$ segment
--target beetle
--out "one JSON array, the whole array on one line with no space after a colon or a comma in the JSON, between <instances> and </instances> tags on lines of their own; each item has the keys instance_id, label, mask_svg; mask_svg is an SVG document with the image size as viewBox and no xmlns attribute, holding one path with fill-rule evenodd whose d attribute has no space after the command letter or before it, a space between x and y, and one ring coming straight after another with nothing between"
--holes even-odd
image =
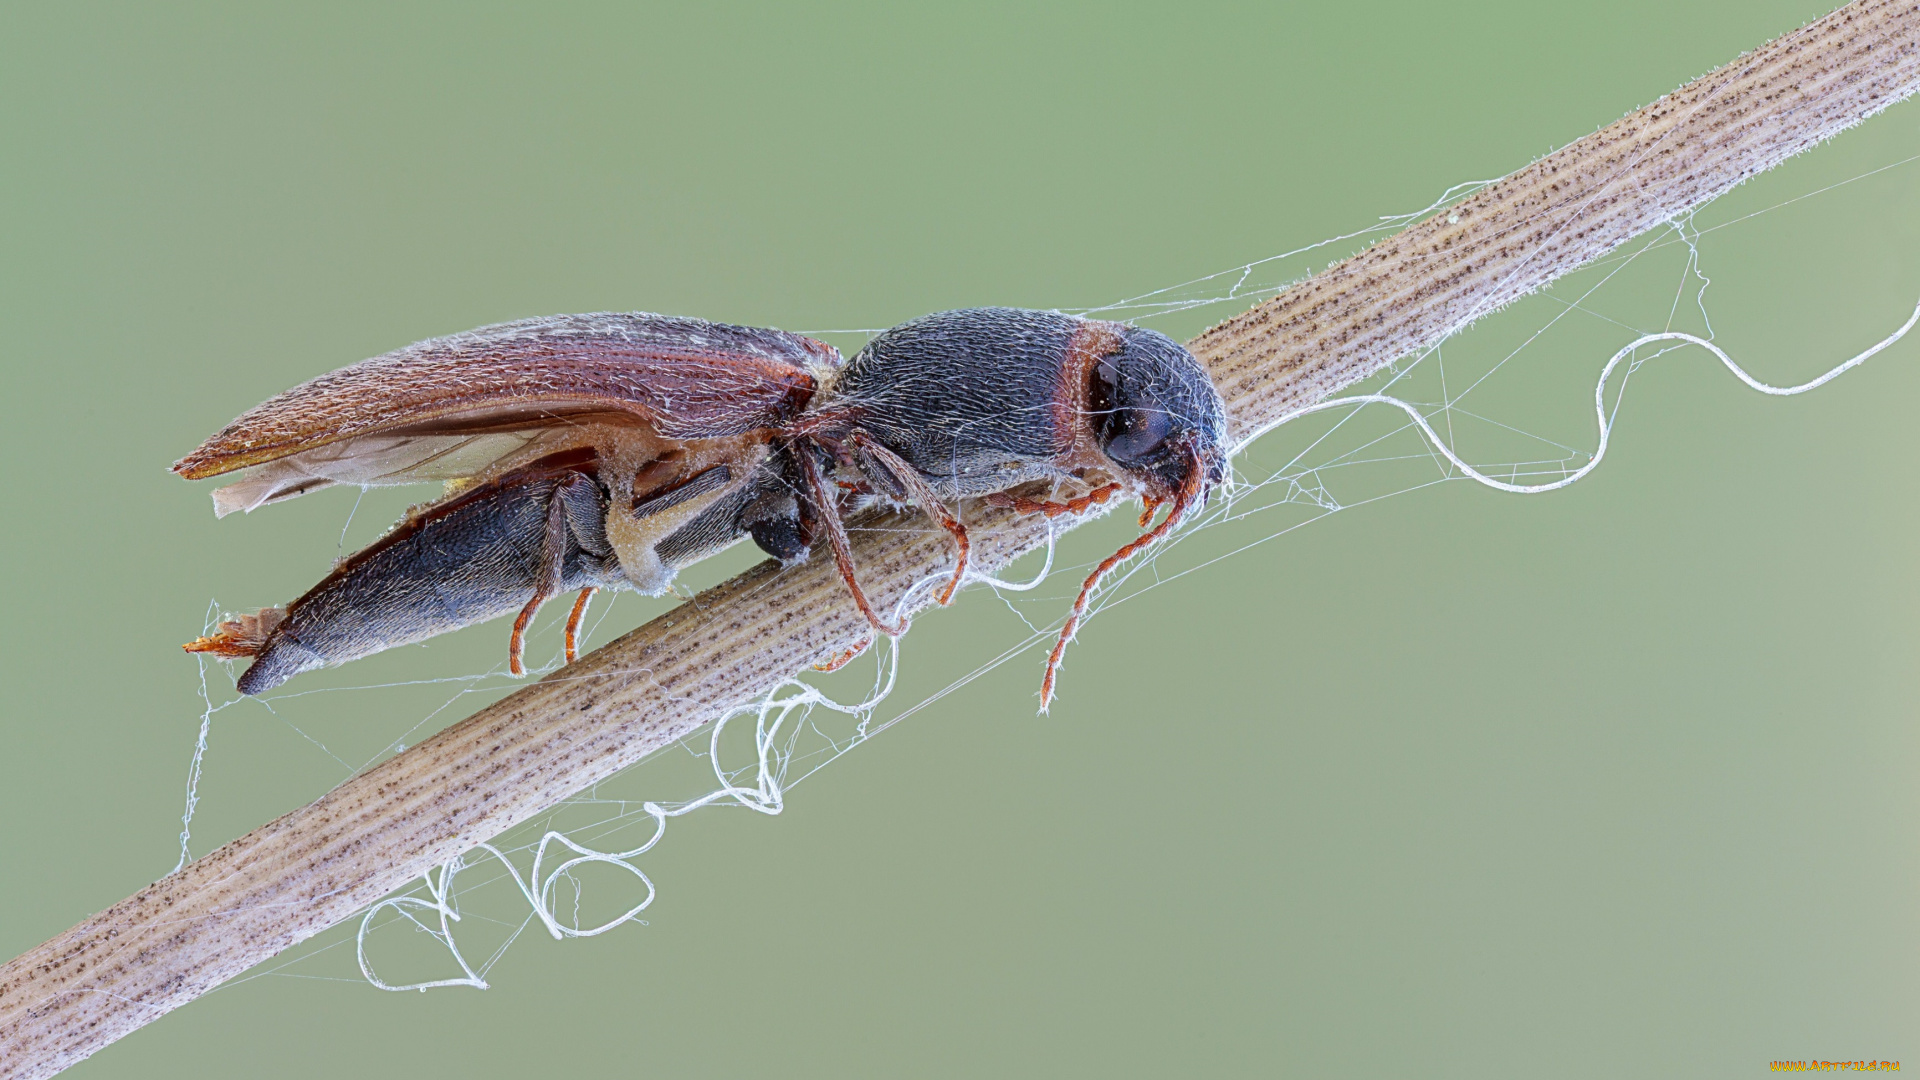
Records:
<instances>
[{"instance_id":1,"label":"beetle","mask_svg":"<svg viewBox=\"0 0 1920 1080\"><path fill-rule=\"evenodd\" d=\"M952 535L956 563L937 599L947 604L968 572L968 531L950 504L972 496L1025 513L1082 513L1118 495L1143 501L1142 535L1102 562L1086 580L1048 661L1041 699L1050 700L1058 665L1099 579L1121 561L1163 538L1224 480L1228 451L1223 403L1203 368L1183 346L1152 330L1047 311L978 307L923 316L877 335L848 362L832 346L794 333L644 313L595 313L520 320L426 341L317 377L244 413L172 467L189 480L239 473L212 495L217 516L248 511L335 484L370 486L444 480L446 489L289 604L227 619L186 651L254 660L236 684L242 694L258 695L296 675L517 611L509 642L509 671L524 675L524 632L537 610L556 594L579 592L565 630L565 657L575 659L580 622L596 589L666 593L678 569L747 537L786 565L805 559L822 534L857 609L877 633L900 634L861 591L843 518L860 501L919 509ZM1052 482L1054 499L1014 494L1037 481ZM1148 529L1157 507L1170 504L1164 520Z\"/></svg>"}]
</instances>

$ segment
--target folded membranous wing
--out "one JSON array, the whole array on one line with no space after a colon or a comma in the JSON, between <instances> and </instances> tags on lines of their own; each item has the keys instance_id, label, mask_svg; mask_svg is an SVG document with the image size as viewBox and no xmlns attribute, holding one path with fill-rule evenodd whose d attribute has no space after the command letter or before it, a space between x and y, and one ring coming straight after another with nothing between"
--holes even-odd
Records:
<instances>
[{"instance_id":1,"label":"folded membranous wing","mask_svg":"<svg viewBox=\"0 0 1920 1080\"><path fill-rule=\"evenodd\" d=\"M520 675L524 627L547 599L563 591L585 590L566 631L569 659L586 595L599 588L631 588L653 596L666 592L677 569L750 535L783 551L798 543L796 506L779 469L767 467L777 439L841 365L837 350L797 334L646 314L594 314L524 320L425 342L333 372L279 395L243 415L174 466L183 477L202 478L245 470L213 495L217 514L250 509L336 483L372 486L437 480L458 481L292 603L228 619L188 651L257 659L238 684L244 693L261 693L303 670L346 661L519 610L509 649L510 669Z\"/></svg>"},{"instance_id":2,"label":"folded membranous wing","mask_svg":"<svg viewBox=\"0 0 1920 1080\"><path fill-rule=\"evenodd\" d=\"M779 426L801 412L818 385L815 374L841 366L837 350L799 334L642 313L601 313L524 319L423 342L329 373L278 395L237 418L173 467L189 480L210 477L291 457L335 459L304 488L285 478L240 510L331 482L406 482L470 475L525 441L529 431L590 420L646 425L661 438L672 440L723 438Z\"/></svg>"}]
</instances>

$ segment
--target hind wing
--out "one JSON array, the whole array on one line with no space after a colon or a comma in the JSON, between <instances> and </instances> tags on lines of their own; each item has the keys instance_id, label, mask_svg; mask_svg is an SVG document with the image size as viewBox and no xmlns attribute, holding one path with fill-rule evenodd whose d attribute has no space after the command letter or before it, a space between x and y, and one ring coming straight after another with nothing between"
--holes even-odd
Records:
<instances>
[{"instance_id":1,"label":"hind wing","mask_svg":"<svg viewBox=\"0 0 1920 1080\"><path fill-rule=\"evenodd\" d=\"M719 438L780 426L800 413L818 386L815 374L841 365L837 350L813 339L781 331L641 313L603 313L522 320L421 342L316 378L249 410L173 466L182 477L198 479L266 465L252 479L269 479L229 499L228 512L296 495L329 482L386 483L470 476L549 429L592 421L642 425L668 440ZM295 456L332 465L273 476L271 464Z\"/></svg>"}]
</instances>

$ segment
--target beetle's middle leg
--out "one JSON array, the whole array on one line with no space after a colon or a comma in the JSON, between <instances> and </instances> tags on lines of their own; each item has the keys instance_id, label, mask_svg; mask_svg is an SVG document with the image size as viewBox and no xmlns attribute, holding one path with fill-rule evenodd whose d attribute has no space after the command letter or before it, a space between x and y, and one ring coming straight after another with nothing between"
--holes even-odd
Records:
<instances>
[{"instance_id":1,"label":"beetle's middle leg","mask_svg":"<svg viewBox=\"0 0 1920 1080\"><path fill-rule=\"evenodd\" d=\"M947 606L969 570L970 542L966 528L941 501L916 468L886 447L856 431L849 440L859 451L886 473L926 514L950 533L956 545L956 566L948 583L939 596L938 603Z\"/></svg>"},{"instance_id":2,"label":"beetle's middle leg","mask_svg":"<svg viewBox=\"0 0 1920 1080\"><path fill-rule=\"evenodd\" d=\"M797 454L806 485L809 499L826 530L837 567L860 613L874 629L891 637L897 637L905 632L905 626L887 623L875 612L857 580L850 544L834 495L828 489L811 446L801 445Z\"/></svg>"},{"instance_id":3,"label":"beetle's middle leg","mask_svg":"<svg viewBox=\"0 0 1920 1080\"><path fill-rule=\"evenodd\" d=\"M612 587L625 582L603 528L609 499L594 474L562 462L517 471L459 493L409 517L387 535L338 565L333 572L292 603L222 625L217 634L190 644L189 650L255 659L236 684L242 694L261 694L300 672L343 662L527 609L529 591L543 598L569 588Z\"/></svg>"}]
</instances>

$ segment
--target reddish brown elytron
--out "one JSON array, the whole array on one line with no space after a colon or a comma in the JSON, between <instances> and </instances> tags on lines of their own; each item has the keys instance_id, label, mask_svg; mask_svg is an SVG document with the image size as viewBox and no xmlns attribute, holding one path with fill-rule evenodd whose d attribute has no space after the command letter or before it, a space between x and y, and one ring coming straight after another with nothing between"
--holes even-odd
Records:
<instances>
[{"instance_id":1,"label":"reddish brown elytron","mask_svg":"<svg viewBox=\"0 0 1920 1080\"><path fill-rule=\"evenodd\" d=\"M428 341L325 375L251 409L174 467L189 479L241 473L213 494L218 514L249 510L327 486L445 482L448 490L289 604L229 620L187 650L255 660L237 683L242 693L262 693L296 674L512 613L509 670L522 674L525 633L543 602L563 592L579 591L565 628L565 657L572 662L589 599L600 588L664 594L678 569L747 537L788 564L806 557L822 533L857 608L876 631L897 636L905 625L874 607L860 587L843 517L850 500L919 509L954 538L955 566L936 599L947 604L967 576L970 544L959 506L972 497L1029 514L1083 513L1120 495L1140 498L1149 510L1171 501L1166 519L1103 562L1083 587L1048 663L1042 701L1050 699L1059 662L1102 575L1165 536L1224 479L1224 409L1205 373L1183 348L1154 331L1046 312L984 307L924 316L879 335L849 361L824 343L785 332L645 314L601 314L525 320Z\"/></svg>"}]
</instances>

